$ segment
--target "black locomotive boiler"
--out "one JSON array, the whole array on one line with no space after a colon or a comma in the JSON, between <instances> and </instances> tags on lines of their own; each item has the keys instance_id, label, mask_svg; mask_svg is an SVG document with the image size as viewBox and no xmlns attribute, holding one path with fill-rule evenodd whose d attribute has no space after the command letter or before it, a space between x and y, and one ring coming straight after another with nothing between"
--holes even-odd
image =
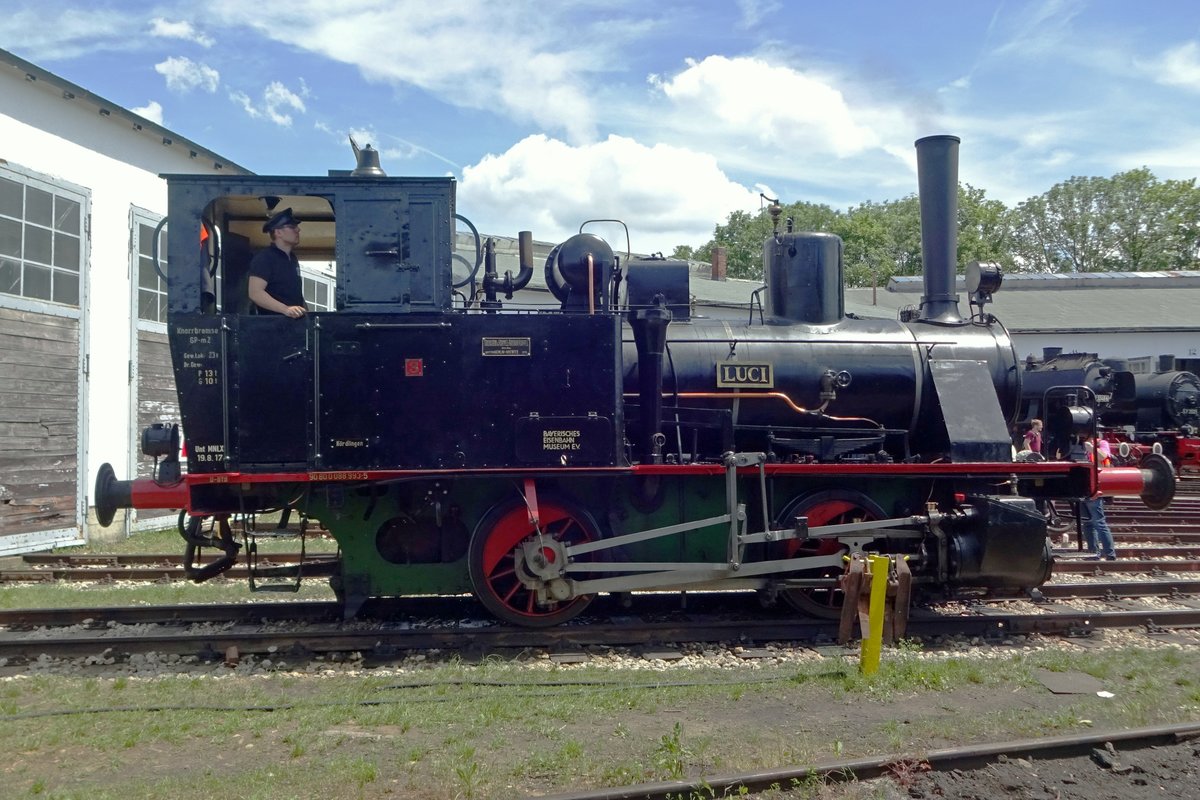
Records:
<instances>
[{"instance_id":1,"label":"black locomotive boiler","mask_svg":"<svg viewBox=\"0 0 1200 800\"><path fill-rule=\"evenodd\" d=\"M457 295L451 269L455 203L453 179L383 178L375 167L328 178L169 176L169 333L187 452L186 473L180 468L176 428L149 429L142 449L159 460L154 478L123 481L105 464L97 479L97 514L107 524L119 507L179 508L189 567L200 580L230 565L240 554L228 521L239 516L252 533L267 512L324 523L341 546L333 586L351 615L367 597L470 592L503 621L546 626L574 617L599 593L698 588L752 589L816 612L833 600L846 555L868 551L906 556L916 584L933 590L1037 586L1052 569L1044 521L1032 497L1082 497L1099 485L1140 494L1155 506L1169 502L1175 483L1168 463L1152 459L1139 468L1099 471L1078 463L1014 463L1007 428L1019 412L1021 371L1010 338L981 305L999 284L999 272L985 264L968 268L974 312L963 318L954 292L958 138L938 135L917 141L926 291L919 310L901 321L854 319L843 314L841 243L835 236L778 231L764 242L766 300L745 325L690 315L687 264L663 258L618 258L601 238L582 232L554 249L544 268L557 308L523 305L518 294L534 274L529 234L521 233L521 269L500 275L490 246L478 295ZM304 225L300 257L337 262L336 308L294 319L246 314L245 275L267 214L289 206ZM203 546L223 549L224 560L201 568L193 556Z\"/></svg>"}]
</instances>

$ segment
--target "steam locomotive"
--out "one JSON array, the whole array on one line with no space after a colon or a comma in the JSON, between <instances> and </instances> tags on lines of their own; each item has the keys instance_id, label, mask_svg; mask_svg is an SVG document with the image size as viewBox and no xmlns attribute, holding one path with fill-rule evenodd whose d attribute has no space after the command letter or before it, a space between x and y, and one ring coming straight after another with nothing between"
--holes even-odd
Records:
<instances>
[{"instance_id":1,"label":"steam locomotive","mask_svg":"<svg viewBox=\"0 0 1200 800\"><path fill-rule=\"evenodd\" d=\"M1062 452L1070 445L1071 435L1063 409L1071 396L1092 408L1103 435L1112 441L1125 444L1125 458L1135 461L1146 452L1159 452L1171 461L1177 472L1200 470L1200 377L1191 372L1176 369L1173 356L1160 356L1154 372L1134 373L1125 359L1104 359L1094 353L1065 353L1059 348L1045 348L1041 360L1030 356L1023 363L1022 396L1020 419L1026 423L1035 418L1046 418L1045 450L1049 453Z\"/></svg>"},{"instance_id":2,"label":"steam locomotive","mask_svg":"<svg viewBox=\"0 0 1200 800\"><path fill-rule=\"evenodd\" d=\"M169 176L168 329L187 451L186 474L179 459L179 427L158 425L143 433L143 452L156 459L155 477L120 481L107 463L96 478L96 515L108 525L118 508L179 508L187 569L199 581L230 567L240 554L229 520L242 520L253 576L256 538L274 529L261 518L320 520L341 546L332 584L349 617L370 597L471 592L501 621L543 627L573 618L598 594L652 589L745 588L819 614L835 604L845 556L868 551L906 556L917 589L1028 588L1048 579L1052 557L1035 497L1081 497L1095 490L1138 495L1156 508L1170 502L1175 482L1169 463L1153 455L1136 467L1100 470L1083 463L1014 463L1008 432L1021 404L1021 368L1006 329L983 308L1002 280L993 264L969 264L970 314L962 317L955 288L958 138L938 135L916 141L926 290L919 309L897 321L857 319L844 314L841 240L779 226L764 243L765 296L746 325L691 315L687 263L673 259L618 257L602 238L581 232L553 249L543 269L557 308L525 306L518 297L534 275L530 232L520 233L520 269L500 276L492 243L482 246L483 275L472 297L458 294L453 276L454 180L385 177L368 147L354 173L327 177ZM283 206L304 222L301 258L337 261L336 308L295 319L247 314L245 287L250 253L263 246L262 220ZM203 567L195 556L204 547L220 548L223 558ZM1086 414L1077 417L1079 436L1092 431Z\"/></svg>"}]
</instances>

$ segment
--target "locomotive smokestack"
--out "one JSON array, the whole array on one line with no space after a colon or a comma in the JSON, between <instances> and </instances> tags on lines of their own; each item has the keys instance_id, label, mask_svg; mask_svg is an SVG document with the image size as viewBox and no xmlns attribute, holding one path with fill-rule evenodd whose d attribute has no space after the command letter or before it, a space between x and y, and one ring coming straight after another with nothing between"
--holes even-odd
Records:
<instances>
[{"instance_id":1,"label":"locomotive smokestack","mask_svg":"<svg viewBox=\"0 0 1200 800\"><path fill-rule=\"evenodd\" d=\"M959 137L947 135L923 137L915 142L917 152L924 288L920 311L921 320L947 323L960 323L958 296L954 293L957 258L957 206Z\"/></svg>"}]
</instances>

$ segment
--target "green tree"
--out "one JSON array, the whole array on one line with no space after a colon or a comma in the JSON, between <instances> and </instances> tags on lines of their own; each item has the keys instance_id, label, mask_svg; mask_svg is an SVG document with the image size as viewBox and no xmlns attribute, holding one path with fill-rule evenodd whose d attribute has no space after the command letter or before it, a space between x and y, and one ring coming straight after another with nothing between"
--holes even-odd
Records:
<instances>
[{"instance_id":1,"label":"green tree","mask_svg":"<svg viewBox=\"0 0 1200 800\"><path fill-rule=\"evenodd\" d=\"M798 202L786 206L781 216L784 226L790 218L794 231L827 232L832 232L839 221L844 215L826 205L803 202Z\"/></svg>"},{"instance_id":2,"label":"green tree","mask_svg":"<svg viewBox=\"0 0 1200 800\"><path fill-rule=\"evenodd\" d=\"M834 232L841 236L845 244L843 261L846 284L850 286L884 285L892 275L916 274L920 272L921 257L919 204L914 194L899 200L882 203L867 202L851 209L841 220Z\"/></svg>"},{"instance_id":3,"label":"green tree","mask_svg":"<svg viewBox=\"0 0 1200 800\"><path fill-rule=\"evenodd\" d=\"M1184 269L1195 267L1200 236L1200 193L1193 180L1161 182L1145 167L1120 173L1111 177L1074 177L1018 205L1015 211L1014 251L1020 268L1031 271L1066 272L1129 271Z\"/></svg>"},{"instance_id":4,"label":"green tree","mask_svg":"<svg viewBox=\"0 0 1200 800\"><path fill-rule=\"evenodd\" d=\"M1107 269L1130 271L1161 270L1188 268L1194 263L1195 253L1198 199L1194 180L1160 182L1145 167L1116 174L1109 182L1109 202L1114 248L1104 263Z\"/></svg>"},{"instance_id":5,"label":"green tree","mask_svg":"<svg viewBox=\"0 0 1200 800\"><path fill-rule=\"evenodd\" d=\"M1113 217L1112 199L1107 178L1076 176L1051 188L1048 192L1017 205L1017 227L1020 234L1014 239L1018 262L1034 271L1067 272L1091 272L1101 270L1110 262L1116 249L1112 223Z\"/></svg>"},{"instance_id":6,"label":"green tree","mask_svg":"<svg viewBox=\"0 0 1200 800\"><path fill-rule=\"evenodd\" d=\"M696 250L695 257L710 259L713 248L719 246L727 249L728 277L762 280L763 276L762 256L764 241L775 231L775 223L766 211L762 210L754 214L742 211L734 211L729 215L725 224L716 226L713 239ZM788 219L792 220L794 231L830 231L838 214L828 206L802 202L783 207L778 224L780 230L784 230Z\"/></svg>"},{"instance_id":7,"label":"green tree","mask_svg":"<svg viewBox=\"0 0 1200 800\"><path fill-rule=\"evenodd\" d=\"M1018 271L1027 272L1056 272L1061 271L1055 244L1057 237L1056 227L1048 213L1046 199L1041 196L1030 198L1017 206L1013 213L1014 220L1013 253Z\"/></svg>"},{"instance_id":8,"label":"green tree","mask_svg":"<svg viewBox=\"0 0 1200 800\"><path fill-rule=\"evenodd\" d=\"M1075 272L1192 269L1200 265L1200 192L1194 179L1159 181L1147 168L1139 168L1108 177L1074 177L1009 209L1000 201L988 199L984 190L965 184L958 189L958 266L974 260L998 262L1007 271L1046 272ZM786 219L792 218L794 230L833 232L843 239L845 279L848 286L882 285L893 275L916 275L922 271L919 202L915 194L897 200L863 203L842 213L822 204L796 203L783 207L779 226L784 230ZM717 225L712 240L697 248L676 248L676 253L707 261L716 245L727 248L730 277L762 279L762 244L773 230L772 221L766 212L750 213L732 212L724 224Z\"/></svg>"},{"instance_id":9,"label":"green tree","mask_svg":"<svg viewBox=\"0 0 1200 800\"><path fill-rule=\"evenodd\" d=\"M998 262L1007 272L1013 267L1014 261L1010 246L1014 238L1014 214L1000 201L987 199L985 191L967 184L959 187L958 206L958 263L961 268L971 261Z\"/></svg>"},{"instance_id":10,"label":"green tree","mask_svg":"<svg viewBox=\"0 0 1200 800\"><path fill-rule=\"evenodd\" d=\"M717 226L711 243L707 248L707 254L710 259L712 251L716 246L725 248L727 255L727 276L733 278L762 278L761 257L761 244L771 229L771 222L765 211L753 214L743 211L734 211L728 216L726 224Z\"/></svg>"}]
</instances>

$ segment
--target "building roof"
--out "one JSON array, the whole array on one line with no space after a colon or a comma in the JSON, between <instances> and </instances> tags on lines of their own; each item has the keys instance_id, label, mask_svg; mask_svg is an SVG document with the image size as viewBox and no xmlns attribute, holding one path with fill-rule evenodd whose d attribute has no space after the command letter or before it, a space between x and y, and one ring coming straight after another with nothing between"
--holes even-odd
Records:
<instances>
[{"instance_id":1,"label":"building roof","mask_svg":"<svg viewBox=\"0 0 1200 800\"><path fill-rule=\"evenodd\" d=\"M1125 273L1007 274L986 310L1001 319L1013 333L1085 332L1093 333L1127 330L1171 332L1200 330L1200 272L1192 271ZM917 275L892 278L884 289L858 288L846 290L846 310L862 316L894 317L901 308L919 305L923 290L922 278ZM960 309L964 314L968 312L968 294L962 277L955 280Z\"/></svg>"},{"instance_id":2,"label":"building roof","mask_svg":"<svg viewBox=\"0 0 1200 800\"><path fill-rule=\"evenodd\" d=\"M1160 288L1165 280L1169 279L1174 288L1200 288L1200 271L1178 271L1117 272L1065 273L1020 273L1003 276L1003 287L1005 291L1041 291L1047 288ZM920 293L923 288L922 276L895 276L888 281L888 290L897 292ZM963 279L960 275L957 279L959 287L963 288Z\"/></svg>"},{"instance_id":3,"label":"building roof","mask_svg":"<svg viewBox=\"0 0 1200 800\"><path fill-rule=\"evenodd\" d=\"M22 73L25 80L42 90L61 96L65 102L82 104L95 110L98 116L129 125L131 130L156 144L179 149L185 152L192 158L210 162L214 169L227 170L233 173L254 174L250 170L154 122L27 61L5 50L0 49L0 69L10 69Z\"/></svg>"}]
</instances>

